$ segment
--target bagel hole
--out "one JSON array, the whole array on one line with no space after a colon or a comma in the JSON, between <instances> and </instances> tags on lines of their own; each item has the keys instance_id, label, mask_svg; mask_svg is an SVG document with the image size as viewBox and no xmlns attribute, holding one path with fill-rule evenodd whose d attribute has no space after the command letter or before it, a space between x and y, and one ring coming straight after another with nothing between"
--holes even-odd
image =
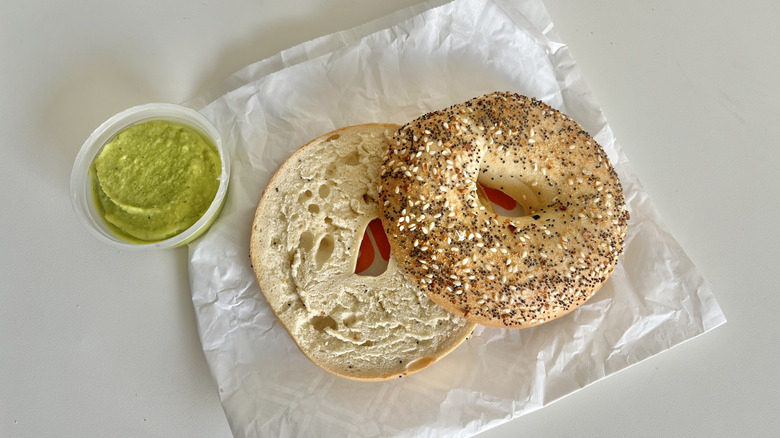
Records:
<instances>
[{"instance_id":1,"label":"bagel hole","mask_svg":"<svg viewBox=\"0 0 780 438\"><path fill-rule=\"evenodd\" d=\"M330 187L326 184L322 184L324 185L321 185L318 191L320 198L324 199L328 197L330 193Z\"/></svg>"},{"instance_id":2,"label":"bagel hole","mask_svg":"<svg viewBox=\"0 0 780 438\"><path fill-rule=\"evenodd\" d=\"M312 233L308 231L304 231L300 237L299 244L305 253L309 251L313 248L313 243L314 237Z\"/></svg>"},{"instance_id":3,"label":"bagel hole","mask_svg":"<svg viewBox=\"0 0 780 438\"><path fill-rule=\"evenodd\" d=\"M502 190L497 188L493 188L480 182L479 183L487 198L487 200L480 198L480 202L487 208L492 209L497 215L508 217L516 217L527 216L527 212L523 205L511 196ZM490 205L486 205L486 201L490 203Z\"/></svg>"},{"instance_id":4,"label":"bagel hole","mask_svg":"<svg viewBox=\"0 0 780 438\"><path fill-rule=\"evenodd\" d=\"M369 222L364 231L358 249L355 266L355 274L363 276L378 276L385 272L387 268L389 260L390 250L389 242L379 219L376 218Z\"/></svg>"},{"instance_id":5,"label":"bagel hole","mask_svg":"<svg viewBox=\"0 0 780 438\"><path fill-rule=\"evenodd\" d=\"M331 316L323 315L325 316L316 316L311 318L310 322L315 330L320 332L324 332L326 328L331 328L329 329L335 330L339 327L337 323Z\"/></svg>"},{"instance_id":6,"label":"bagel hole","mask_svg":"<svg viewBox=\"0 0 780 438\"><path fill-rule=\"evenodd\" d=\"M323 237L319 242L315 257L315 260L318 268L321 268L330 258L334 249L335 245L335 240L333 236L328 234Z\"/></svg>"},{"instance_id":7,"label":"bagel hole","mask_svg":"<svg viewBox=\"0 0 780 438\"><path fill-rule=\"evenodd\" d=\"M308 200L312 198L313 194L310 190L306 190L306 191L300 194L298 198L298 202L301 204L305 203Z\"/></svg>"}]
</instances>

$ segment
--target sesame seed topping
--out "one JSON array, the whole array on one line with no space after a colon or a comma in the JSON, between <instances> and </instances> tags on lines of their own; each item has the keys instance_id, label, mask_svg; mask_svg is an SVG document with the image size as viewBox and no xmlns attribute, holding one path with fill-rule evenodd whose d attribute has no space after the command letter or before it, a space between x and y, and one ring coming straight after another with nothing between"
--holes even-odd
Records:
<instances>
[{"instance_id":1,"label":"sesame seed topping","mask_svg":"<svg viewBox=\"0 0 780 438\"><path fill-rule=\"evenodd\" d=\"M543 322L580 305L609 275L615 264L613 260L622 253L628 215L620 187L604 151L572 120L539 101L508 93L494 93L449 108L424 115L396 133L384 160L379 191L381 220L396 230L387 232L392 247L412 252L398 261L412 278L425 278L420 287L451 304L456 313L465 312L488 325L523 327ZM518 170L510 175L526 187L517 196L526 212L526 218L506 219L478 201L474 187L480 181L502 175L508 165ZM491 298L477 302L474 292L462 293L472 285L475 291L486 291ZM512 186L500 189L514 197ZM521 296L519 289L529 289L529 294ZM496 177L495 186L506 183ZM615 195L613 206L608 195Z\"/></svg>"}]
</instances>

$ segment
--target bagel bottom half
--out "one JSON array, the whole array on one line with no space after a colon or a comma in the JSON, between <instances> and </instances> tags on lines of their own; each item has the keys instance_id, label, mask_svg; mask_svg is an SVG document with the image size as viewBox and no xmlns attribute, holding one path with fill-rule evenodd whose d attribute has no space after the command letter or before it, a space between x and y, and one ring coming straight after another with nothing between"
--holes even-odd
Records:
<instances>
[{"instance_id":1,"label":"bagel bottom half","mask_svg":"<svg viewBox=\"0 0 780 438\"><path fill-rule=\"evenodd\" d=\"M402 270L392 255L385 271L377 276L355 275L355 267L362 236L370 221L379 217L378 190L380 167L391 137L401 126L386 124L366 124L347 127L322 135L299 149L279 169L266 188L258 205L251 232L250 256L259 285L272 310L303 353L318 366L339 376L359 380L382 380L402 376L425 368L453 350L468 337L476 325L448 312L428 298Z\"/></svg>"}]
</instances>

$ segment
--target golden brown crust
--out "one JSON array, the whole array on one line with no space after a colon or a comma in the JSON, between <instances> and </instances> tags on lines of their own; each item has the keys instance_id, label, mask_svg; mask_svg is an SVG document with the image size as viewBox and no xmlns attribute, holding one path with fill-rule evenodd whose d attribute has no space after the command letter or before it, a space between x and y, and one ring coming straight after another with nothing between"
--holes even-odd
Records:
<instances>
[{"instance_id":1,"label":"golden brown crust","mask_svg":"<svg viewBox=\"0 0 780 438\"><path fill-rule=\"evenodd\" d=\"M456 314L476 323L498 327L519 328L534 326L566 314L588 300L611 274L623 249L628 216L620 182L603 149L575 121L538 100L510 93L493 93L421 117L404 126L396 135L383 163L380 196L381 217L393 251L407 273L423 286L431 299ZM479 202L477 182L506 192L524 206L527 216L503 217L488 210Z\"/></svg>"}]
</instances>

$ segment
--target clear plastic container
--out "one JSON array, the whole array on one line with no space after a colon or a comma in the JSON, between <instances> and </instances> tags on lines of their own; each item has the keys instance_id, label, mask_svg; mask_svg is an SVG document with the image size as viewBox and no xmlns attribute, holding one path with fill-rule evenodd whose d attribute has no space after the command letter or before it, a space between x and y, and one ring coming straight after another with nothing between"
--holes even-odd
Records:
<instances>
[{"instance_id":1,"label":"clear plastic container","mask_svg":"<svg viewBox=\"0 0 780 438\"><path fill-rule=\"evenodd\" d=\"M227 194L230 174L230 160L219 132L205 117L196 111L179 105L160 103L151 103L128 109L110 118L94 131L83 145L76 158L71 175L70 190L73 207L80 221L93 236L110 245L121 249L134 250L161 249L172 248L188 243L203 233L212 224L219 214ZM221 162L220 182L216 195L206 212L188 229L166 240L146 243L136 243L125 240L108 227L95 205L93 194L93 183L90 176L90 167L102 149L117 133L133 125L154 120L162 120L180 123L195 129L216 146Z\"/></svg>"}]
</instances>

